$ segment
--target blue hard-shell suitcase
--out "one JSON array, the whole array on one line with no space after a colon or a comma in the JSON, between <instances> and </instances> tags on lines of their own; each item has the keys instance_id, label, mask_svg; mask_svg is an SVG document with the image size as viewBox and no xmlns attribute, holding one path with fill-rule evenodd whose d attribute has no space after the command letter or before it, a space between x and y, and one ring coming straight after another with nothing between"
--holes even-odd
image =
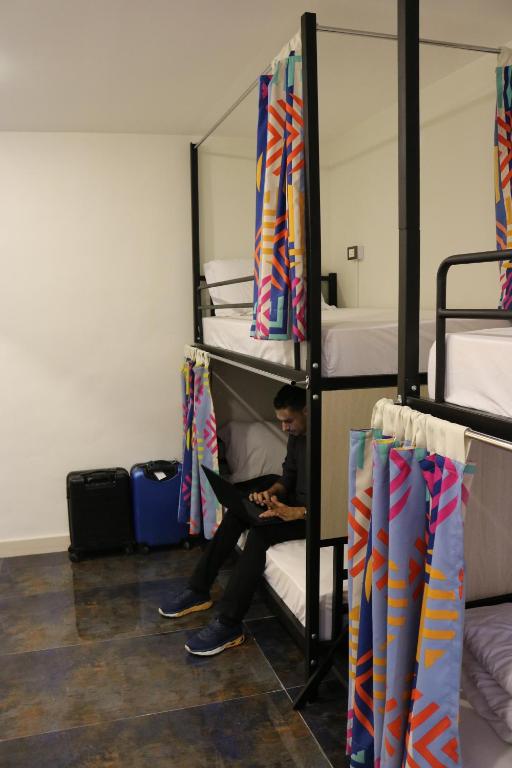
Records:
<instances>
[{"instance_id":1,"label":"blue hard-shell suitcase","mask_svg":"<svg viewBox=\"0 0 512 768\"><path fill-rule=\"evenodd\" d=\"M134 465L130 471L132 494L133 516L136 542L143 551L147 551L151 547L174 544L188 541L188 525L177 520L182 468L178 461L167 461L159 460Z\"/></svg>"}]
</instances>

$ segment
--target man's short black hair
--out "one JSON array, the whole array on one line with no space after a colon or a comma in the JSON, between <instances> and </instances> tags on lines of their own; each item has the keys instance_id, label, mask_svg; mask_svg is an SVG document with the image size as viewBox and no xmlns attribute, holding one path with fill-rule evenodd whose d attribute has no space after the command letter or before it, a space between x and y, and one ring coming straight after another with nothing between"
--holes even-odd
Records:
<instances>
[{"instance_id":1,"label":"man's short black hair","mask_svg":"<svg viewBox=\"0 0 512 768\"><path fill-rule=\"evenodd\" d=\"M287 408L296 411L300 411L304 409L306 405L306 391L300 387L289 385L284 385L277 393L274 398L273 405L276 410Z\"/></svg>"}]
</instances>

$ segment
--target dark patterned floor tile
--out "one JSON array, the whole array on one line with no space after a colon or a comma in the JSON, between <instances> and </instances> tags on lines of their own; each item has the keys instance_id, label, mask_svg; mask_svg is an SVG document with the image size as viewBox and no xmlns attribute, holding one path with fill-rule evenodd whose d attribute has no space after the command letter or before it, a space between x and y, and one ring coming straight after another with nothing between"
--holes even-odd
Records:
<instances>
[{"instance_id":1,"label":"dark patterned floor tile","mask_svg":"<svg viewBox=\"0 0 512 768\"><path fill-rule=\"evenodd\" d=\"M276 617L246 621L247 628L254 638L285 688L303 685L305 672L304 665L304 655Z\"/></svg>"},{"instance_id":2,"label":"dark patterned floor tile","mask_svg":"<svg viewBox=\"0 0 512 768\"><path fill-rule=\"evenodd\" d=\"M5 768L115 768L169 768L236 768L329 768L329 763L299 716L291 708L289 699L283 691L235 701L229 701L145 717L0 743L0 764Z\"/></svg>"},{"instance_id":3,"label":"dark patterned floor tile","mask_svg":"<svg viewBox=\"0 0 512 768\"><path fill-rule=\"evenodd\" d=\"M123 584L87 590L52 592L31 595L23 598L23 607L20 611L20 598L0 600L0 654L42 650L86 642L124 637L131 637L177 631L203 626L213 617L215 608L175 620L164 618L158 614L158 608L174 593L181 591L186 586L186 579L181 578ZM222 594L221 587L217 586L212 591L212 598L217 602Z\"/></svg>"},{"instance_id":4,"label":"dark patterned floor tile","mask_svg":"<svg viewBox=\"0 0 512 768\"><path fill-rule=\"evenodd\" d=\"M21 597L48 592L89 589L109 585L162 579L187 576L191 574L200 555L200 547L196 546L188 551L180 547L144 554L124 555L113 555L91 558L75 564L70 563L66 553L57 553L6 558L0 574L0 598Z\"/></svg>"},{"instance_id":5,"label":"dark patterned floor tile","mask_svg":"<svg viewBox=\"0 0 512 768\"><path fill-rule=\"evenodd\" d=\"M300 712L306 723L332 764L333 768L348 768L348 762L345 754L346 736L346 690L340 681L336 679L331 679L320 683L317 700L309 703ZM300 687L287 690L292 701L300 691Z\"/></svg>"},{"instance_id":6,"label":"dark patterned floor tile","mask_svg":"<svg viewBox=\"0 0 512 768\"><path fill-rule=\"evenodd\" d=\"M0 667L0 739L7 739L118 719L253 695L278 689L279 683L255 642L250 640L240 647L213 657L193 657L183 650L187 632L174 632L167 634L102 642L31 653L3 656Z\"/></svg>"}]
</instances>

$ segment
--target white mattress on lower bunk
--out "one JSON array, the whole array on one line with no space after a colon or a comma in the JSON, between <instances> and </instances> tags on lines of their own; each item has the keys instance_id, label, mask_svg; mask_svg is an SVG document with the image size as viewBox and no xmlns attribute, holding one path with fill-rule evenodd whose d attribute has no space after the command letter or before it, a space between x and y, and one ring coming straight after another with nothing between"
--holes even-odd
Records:
<instances>
[{"instance_id":1,"label":"white mattress on lower bunk","mask_svg":"<svg viewBox=\"0 0 512 768\"><path fill-rule=\"evenodd\" d=\"M512 746L502 741L484 719L480 717L467 701L462 697L460 711L460 730L462 761L463 768L512 768Z\"/></svg>"},{"instance_id":2,"label":"white mattress on lower bunk","mask_svg":"<svg viewBox=\"0 0 512 768\"><path fill-rule=\"evenodd\" d=\"M398 329L396 308L369 309L365 308L338 308L322 312L322 372L325 377L396 374L397 369ZM263 341L250 338L251 319L246 316L205 317L203 321L204 343L269 361L293 367L294 363L293 343L289 341ZM426 310L421 312L420 331L420 371L426 372L429 350L435 339L435 320L433 311ZM462 331L494 325L492 321L450 320L447 328L451 331Z\"/></svg>"},{"instance_id":3,"label":"white mattress on lower bunk","mask_svg":"<svg viewBox=\"0 0 512 768\"><path fill-rule=\"evenodd\" d=\"M512 390L512 327L508 323L506 327L497 327L462 333L448 333L446 339L446 347L447 353L445 401L502 416L512 417L512 398L510 394ZM430 351L428 369L428 381L429 395L432 399L435 394L435 343Z\"/></svg>"},{"instance_id":4,"label":"white mattress on lower bunk","mask_svg":"<svg viewBox=\"0 0 512 768\"><path fill-rule=\"evenodd\" d=\"M267 552L266 566L264 575L266 580L304 627L306 621L305 612L306 544L305 540L288 541L271 547ZM331 620L333 605L333 547L325 547L320 549L320 612L319 633L321 641L331 639ZM344 598L346 602L346 586L344 582Z\"/></svg>"}]
</instances>

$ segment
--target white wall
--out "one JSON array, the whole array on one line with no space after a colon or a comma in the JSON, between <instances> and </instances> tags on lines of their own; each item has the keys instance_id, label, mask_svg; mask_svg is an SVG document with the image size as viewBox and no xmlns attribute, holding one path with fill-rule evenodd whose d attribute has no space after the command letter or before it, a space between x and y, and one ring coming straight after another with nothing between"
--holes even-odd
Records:
<instances>
[{"instance_id":1,"label":"white wall","mask_svg":"<svg viewBox=\"0 0 512 768\"><path fill-rule=\"evenodd\" d=\"M189 140L181 137L93 134L1 133L0 138L0 362L1 379L0 418L1 427L0 456L1 490L0 543L10 540L48 538L47 550L54 544L52 538L68 534L65 479L69 470L120 465L128 468L137 461L178 456L181 447L179 369L183 344L192 338ZM31 542L17 551L33 551L46 545Z\"/></svg>"},{"instance_id":2,"label":"white wall","mask_svg":"<svg viewBox=\"0 0 512 768\"><path fill-rule=\"evenodd\" d=\"M423 90L421 96L421 211L422 307L435 307L435 274L440 260L454 253L491 249L495 248L493 157L493 136L495 93L495 56L483 56L454 74ZM397 105L378 115L373 115L349 134L344 135L324 153L324 160L329 160L328 187L329 223L324 238L324 266L341 274L341 298L346 306L397 306L398 260L398 198ZM449 301L454 305L496 307L499 295L497 268L494 264L465 268L463 276L449 282ZM347 262L345 252L348 245L364 245L364 259L360 262Z\"/></svg>"},{"instance_id":3,"label":"white wall","mask_svg":"<svg viewBox=\"0 0 512 768\"><path fill-rule=\"evenodd\" d=\"M198 155L199 178L200 242L201 263L216 259L253 259L254 247L256 190L256 142L251 140L221 137L217 138L211 137L199 148Z\"/></svg>"}]
</instances>

